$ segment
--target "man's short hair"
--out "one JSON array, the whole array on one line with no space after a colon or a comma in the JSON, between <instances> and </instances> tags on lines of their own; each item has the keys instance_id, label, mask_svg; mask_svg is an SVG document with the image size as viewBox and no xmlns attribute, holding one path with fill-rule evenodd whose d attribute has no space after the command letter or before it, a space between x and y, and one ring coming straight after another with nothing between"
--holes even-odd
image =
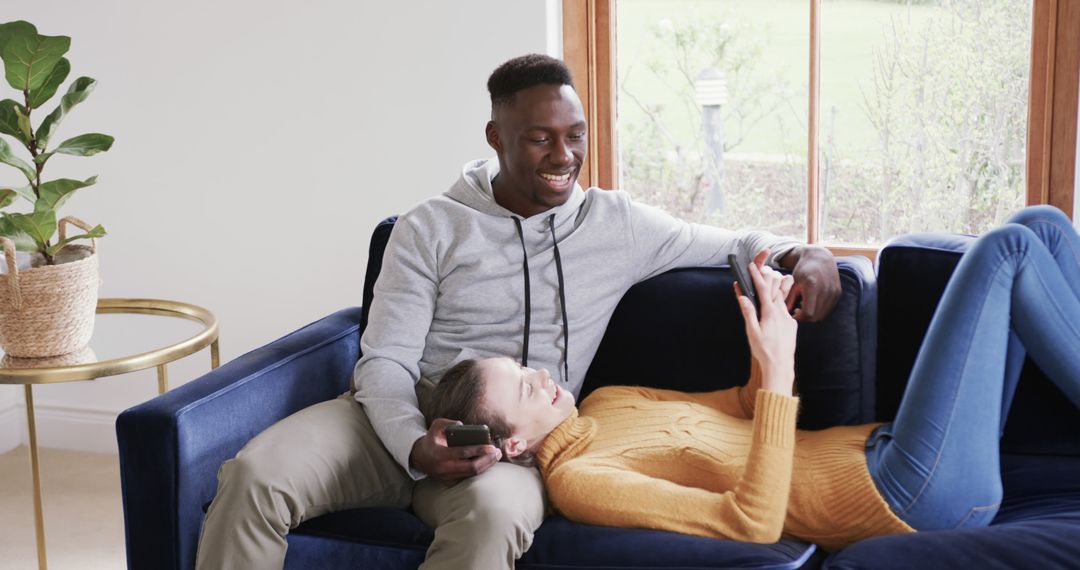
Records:
<instances>
[{"instance_id":1,"label":"man's short hair","mask_svg":"<svg viewBox=\"0 0 1080 570\"><path fill-rule=\"evenodd\" d=\"M530 54L512 59L497 67L489 78L487 84L493 110L498 106L512 103L517 92L540 84L574 86L571 71L561 60L543 54Z\"/></svg>"}]
</instances>

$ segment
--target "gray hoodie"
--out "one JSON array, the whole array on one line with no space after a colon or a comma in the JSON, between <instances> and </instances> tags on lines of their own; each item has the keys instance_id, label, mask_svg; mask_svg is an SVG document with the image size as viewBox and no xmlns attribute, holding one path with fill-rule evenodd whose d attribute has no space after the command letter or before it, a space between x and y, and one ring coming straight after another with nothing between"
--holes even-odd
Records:
<instances>
[{"instance_id":1,"label":"gray hoodie","mask_svg":"<svg viewBox=\"0 0 1080 570\"><path fill-rule=\"evenodd\" d=\"M363 356L354 369L355 394L387 449L416 480L425 476L408 467L412 444L427 432L414 390L420 377L437 381L445 371L463 359L508 356L521 361L527 353L528 366L548 369L554 379L576 396L617 303L631 285L676 267L726 265L727 253L739 253L745 260L764 247L770 249L770 265L800 243L761 232L736 232L680 221L657 209L633 201L624 191L584 190L576 184L567 203L526 219L496 204L490 183L500 169L496 159L467 162L458 181L444 195L425 200L397 220L387 246L361 346Z\"/></svg>"}]
</instances>

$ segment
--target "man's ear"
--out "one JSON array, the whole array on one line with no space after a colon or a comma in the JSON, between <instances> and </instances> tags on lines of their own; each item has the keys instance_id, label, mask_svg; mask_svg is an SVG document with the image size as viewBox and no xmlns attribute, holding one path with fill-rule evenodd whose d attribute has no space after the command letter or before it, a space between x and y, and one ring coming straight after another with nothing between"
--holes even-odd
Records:
<instances>
[{"instance_id":1,"label":"man's ear","mask_svg":"<svg viewBox=\"0 0 1080 570\"><path fill-rule=\"evenodd\" d=\"M528 442L523 438L515 436L510 437L505 439L503 443L503 450L508 458L513 458L518 456L528 450Z\"/></svg>"},{"instance_id":2,"label":"man's ear","mask_svg":"<svg viewBox=\"0 0 1080 570\"><path fill-rule=\"evenodd\" d=\"M498 153L502 153L502 144L495 121L492 120L487 123L485 129L486 138L489 145Z\"/></svg>"}]
</instances>

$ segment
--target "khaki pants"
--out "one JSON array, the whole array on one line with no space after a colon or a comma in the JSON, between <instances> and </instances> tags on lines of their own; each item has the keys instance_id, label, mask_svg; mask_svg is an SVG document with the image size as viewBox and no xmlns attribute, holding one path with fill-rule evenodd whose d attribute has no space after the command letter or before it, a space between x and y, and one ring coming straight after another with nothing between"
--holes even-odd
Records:
<instances>
[{"instance_id":1,"label":"khaki pants","mask_svg":"<svg viewBox=\"0 0 1080 570\"><path fill-rule=\"evenodd\" d=\"M407 507L411 504L419 518L437 530L422 568L426 570L448 570L512 568L516 559L528 549L544 515L543 483L537 470L501 462L482 474L448 488L430 479L415 484L382 445L360 405L348 393L338 398L308 407L276 423L249 442L233 459L224 463L218 474L218 492L207 513L198 549L197 569L257 569L282 568L285 557L287 532L304 521L329 512L360 507ZM430 385L417 389L422 403L426 401Z\"/></svg>"}]
</instances>

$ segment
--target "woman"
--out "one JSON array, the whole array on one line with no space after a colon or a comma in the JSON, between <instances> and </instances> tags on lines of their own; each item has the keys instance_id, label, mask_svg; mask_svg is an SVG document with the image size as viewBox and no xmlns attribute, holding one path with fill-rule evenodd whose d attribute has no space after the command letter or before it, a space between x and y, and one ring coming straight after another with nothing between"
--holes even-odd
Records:
<instances>
[{"instance_id":1,"label":"woman","mask_svg":"<svg viewBox=\"0 0 1080 570\"><path fill-rule=\"evenodd\" d=\"M922 530L985 526L993 519L1001 499L998 440L1026 351L1074 404L1080 405L1080 237L1062 212L1044 205L1023 210L1007 224L982 236L961 259L929 327L895 421L883 425L845 426L812 432L795 431L798 400L792 395L796 323L784 305L792 280L762 266L762 254L749 267L761 303L760 318L747 298L738 296L756 369L745 387L695 394L638 387L608 387L596 391L575 408L572 395L560 389L544 370L527 369L506 358L466 361L447 372L436 391L434 416L487 424L507 461L538 463L554 507L569 518L593 524L656 528L691 534L772 543L785 533L834 550L870 536Z\"/></svg>"}]
</instances>

